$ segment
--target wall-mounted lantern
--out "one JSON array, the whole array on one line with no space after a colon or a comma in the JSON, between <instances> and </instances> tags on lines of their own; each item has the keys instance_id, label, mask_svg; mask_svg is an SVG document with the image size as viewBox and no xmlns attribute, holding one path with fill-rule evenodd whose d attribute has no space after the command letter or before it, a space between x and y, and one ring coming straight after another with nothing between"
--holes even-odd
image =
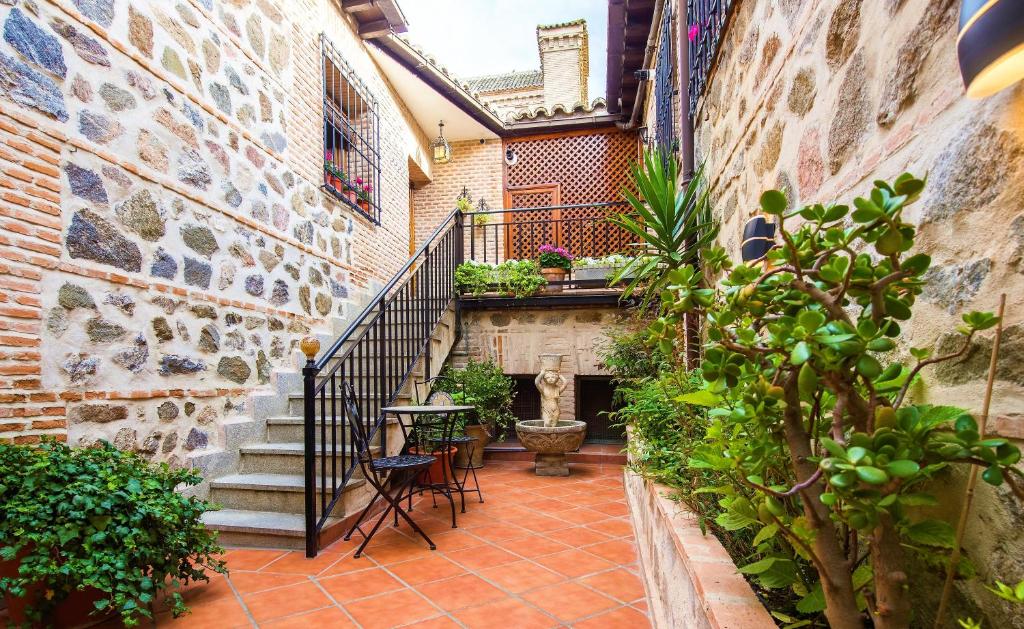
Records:
<instances>
[{"instance_id":1,"label":"wall-mounted lantern","mask_svg":"<svg viewBox=\"0 0 1024 629\"><path fill-rule=\"evenodd\" d=\"M433 162L437 164L444 164L450 162L452 157L452 150L450 145L443 135L443 128L444 124L442 120L439 123L439 136L430 144Z\"/></svg>"},{"instance_id":2,"label":"wall-mounted lantern","mask_svg":"<svg viewBox=\"0 0 1024 629\"><path fill-rule=\"evenodd\" d=\"M962 4L957 42L957 52L962 75L969 98L982 98L993 94L1024 78L1024 3L1020 0L963 0Z\"/></svg>"},{"instance_id":3,"label":"wall-mounted lantern","mask_svg":"<svg viewBox=\"0 0 1024 629\"><path fill-rule=\"evenodd\" d=\"M743 239L741 245L741 254L743 262L747 263L762 260L775 245L776 224L770 222L763 216L758 215L750 218L743 227Z\"/></svg>"}]
</instances>

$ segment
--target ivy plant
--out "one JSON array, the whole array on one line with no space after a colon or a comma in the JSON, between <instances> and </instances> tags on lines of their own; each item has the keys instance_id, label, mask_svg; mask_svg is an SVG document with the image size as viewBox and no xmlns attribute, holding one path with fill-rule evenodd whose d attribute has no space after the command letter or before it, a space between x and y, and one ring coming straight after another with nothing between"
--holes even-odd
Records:
<instances>
[{"instance_id":1,"label":"ivy plant","mask_svg":"<svg viewBox=\"0 0 1024 629\"><path fill-rule=\"evenodd\" d=\"M903 219L904 209L919 198L926 182L905 173L892 182L876 181L868 196L856 198L852 206L813 204L789 212L785 194L772 189L760 197L761 210L777 218L782 244L768 255L766 265L732 265L720 250L703 257L708 271L725 275L713 289L704 287L701 274L686 266L670 272L662 292L662 317L651 326L652 338L666 352L676 347L675 331L682 313L699 309L706 313L706 342L702 365L705 398L687 400L708 408L707 441L690 459L691 468L719 470L731 480L716 488L725 511L719 521L729 528L754 530L762 559L740 568L770 587L791 587L803 597L797 609L805 613L823 612L833 629L862 629L866 613L877 629L904 628L912 621L906 555L913 552L932 562L955 544L954 530L946 521L919 517L917 507L934 505L945 498L930 491L928 482L949 465L983 466L982 479L993 486L1008 483L1019 493L1019 449L1005 440L981 435L973 416L957 408L911 403L908 392L925 367L964 356L976 334L998 323L992 313L972 312L962 316L960 348L940 356L925 347L909 348L910 360L904 360L896 342L923 288L930 258L913 250L917 230ZM794 555L814 568L810 574L802 573Z\"/></svg>"},{"instance_id":2,"label":"ivy plant","mask_svg":"<svg viewBox=\"0 0 1024 629\"><path fill-rule=\"evenodd\" d=\"M175 617L188 610L177 588L194 581L209 581L207 571L226 573L225 563L216 557L224 551L216 543L215 533L207 530L199 519L209 506L204 501L183 495L175 488L199 484L201 479L195 471L151 464L137 455L121 451L105 441L89 448L73 448L48 440L37 447L0 444L0 559L20 561L18 576L0 578L0 593L31 598L27 612L33 624L45 624L57 605L73 591L92 587L103 595L95 604L94 614L117 611L126 626L135 626L141 618L152 618L152 609L162 592Z\"/></svg>"}]
</instances>

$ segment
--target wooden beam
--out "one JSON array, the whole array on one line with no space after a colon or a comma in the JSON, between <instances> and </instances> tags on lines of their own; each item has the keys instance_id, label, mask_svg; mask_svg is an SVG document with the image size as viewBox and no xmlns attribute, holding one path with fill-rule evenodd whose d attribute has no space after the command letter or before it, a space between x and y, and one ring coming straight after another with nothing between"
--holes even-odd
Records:
<instances>
[{"instance_id":1,"label":"wooden beam","mask_svg":"<svg viewBox=\"0 0 1024 629\"><path fill-rule=\"evenodd\" d=\"M341 4L344 11L348 13L357 13L372 10L376 8L376 0L342 0Z\"/></svg>"},{"instance_id":2,"label":"wooden beam","mask_svg":"<svg viewBox=\"0 0 1024 629\"><path fill-rule=\"evenodd\" d=\"M359 30L359 34L362 39L371 39L387 35L391 32L392 28L389 22L385 17L380 19L364 23L360 23Z\"/></svg>"}]
</instances>

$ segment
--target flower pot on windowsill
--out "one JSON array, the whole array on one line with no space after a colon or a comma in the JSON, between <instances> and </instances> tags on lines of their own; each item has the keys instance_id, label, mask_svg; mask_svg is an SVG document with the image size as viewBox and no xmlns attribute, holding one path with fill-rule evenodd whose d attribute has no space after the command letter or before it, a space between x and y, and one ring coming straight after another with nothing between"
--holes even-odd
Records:
<instances>
[{"instance_id":1,"label":"flower pot on windowsill","mask_svg":"<svg viewBox=\"0 0 1024 629\"><path fill-rule=\"evenodd\" d=\"M455 477L450 466L446 475L443 468L444 461L448 461L449 465L451 464L458 450L456 446L450 446L446 454L440 450L434 450L430 452L421 451L416 447L409 447L409 453L415 455L429 455L434 457L434 462L427 471L422 472L418 479L418 483L424 485L432 483L435 484L443 484L446 479L450 482Z\"/></svg>"},{"instance_id":2,"label":"flower pot on windowsill","mask_svg":"<svg viewBox=\"0 0 1024 629\"><path fill-rule=\"evenodd\" d=\"M358 199L357 204L360 209L365 213L369 213L369 209L370 205L368 200L362 199Z\"/></svg>"},{"instance_id":3,"label":"flower pot on windowsill","mask_svg":"<svg viewBox=\"0 0 1024 629\"><path fill-rule=\"evenodd\" d=\"M541 275L548 281L548 285L544 288L544 292L549 293L561 293L564 287L560 284L553 284L553 282L560 282L564 281L567 275L567 271L565 269L556 267L547 267L541 269Z\"/></svg>"},{"instance_id":4,"label":"flower pot on windowsill","mask_svg":"<svg viewBox=\"0 0 1024 629\"><path fill-rule=\"evenodd\" d=\"M357 192L349 188L346 192L347 197L350 202L354 204L357 202L358 198Z\"/></svg>"}]
</instances>

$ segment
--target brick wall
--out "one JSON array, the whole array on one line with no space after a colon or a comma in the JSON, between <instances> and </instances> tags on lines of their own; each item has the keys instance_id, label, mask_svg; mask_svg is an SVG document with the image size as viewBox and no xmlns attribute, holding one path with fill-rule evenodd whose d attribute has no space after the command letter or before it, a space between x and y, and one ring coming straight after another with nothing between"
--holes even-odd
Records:
<instances>
[{"instance_id":1,"label":"brick wall","mask_svg":"<svg viewBox=\"0 0 1024 629\"><path fill-rule=\"evenodd\" d=\"M587 79L588 73L588 37L585 23L580 22L554 27L538 27L538 43L543 73L544 106L550 110L555 105L559 104L570 107L579 102L589 103Z\"/></svg>"},{"instance_id":2,"label":"brick wall","mask_svg":"<svg viewBox=\"0 0 1024 629\"><path fill-rule=\"evenodd\" d=\"M491 209L501 209L503 205L502 170L503 157L501 140L496 139L483 141L476 140L452 142L452 161L446 164L433 165L433 182L416 188L413 193L413 204L415 215L415 241L418 247L455 207L457 198L464 186L468 189L475 205L482 197Z\"/></svg>"},{"instance_id":3,"label":"brick wall","mask_svg":"<svg viewBox=\"0 0 1024 629\"><path fill-rule=\"evenodd\" d=\"M259 0L255 2L84 0L13 1L0 7L4 38L0 43L0 332L0 440L34 441L47 434L81 444L101 437L174 463L223 446L223 425L249 412L247 393L268 383L274 370L291 368L296 341L312 330L328 330L333 318L343 318L407 259L409 159L424 165L425 138L386 82L333 0ZM380 101L383 223L377 227L321 191L322 146L319 33L324 30Z\"/></svg>"}]
</instances>

